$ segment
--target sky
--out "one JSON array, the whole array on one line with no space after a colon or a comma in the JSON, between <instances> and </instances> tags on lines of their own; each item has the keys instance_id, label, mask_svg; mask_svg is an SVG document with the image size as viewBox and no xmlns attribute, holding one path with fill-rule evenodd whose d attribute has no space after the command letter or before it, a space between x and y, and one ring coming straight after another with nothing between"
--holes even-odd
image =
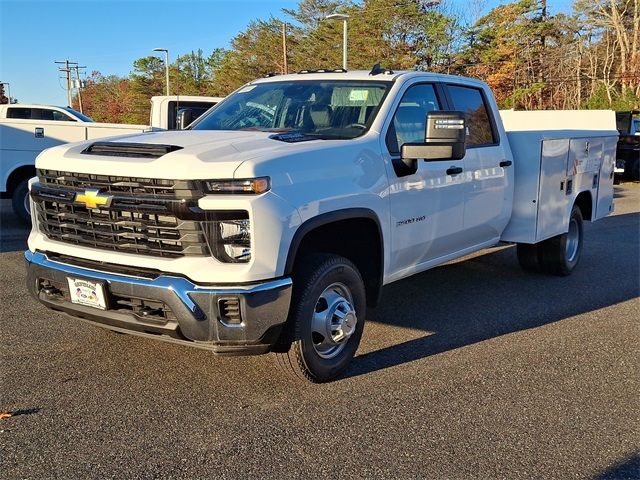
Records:
<instances>
[{"instance_id":1,"label":"sky","mask_svg":"<svg viewBox=\"0 0 640 480\"><path fill-rule=\"evenodd\" d=\"M129 75L134 60L154 53L153 48L168 48L171 62L178 56L200 48L207 54L217 47L229 47L230 40L246 27L252 19L267 19L271 15L284 19L282 8L295 8L298 0L65 0L0 0L0 81L9 83L12 97L18 98L21 103L37 103L63 105L67 103L64 81L60 80L55 61L72 60L87 68L87 73L96 70L104 74ZM548 0L550 12L570 11L571 0ZM486 11L499 4L510 2L504 0L484 0ZM464 8L467 0L442 0L453 4L454 8Z\"/></svg>"}]
</instances>

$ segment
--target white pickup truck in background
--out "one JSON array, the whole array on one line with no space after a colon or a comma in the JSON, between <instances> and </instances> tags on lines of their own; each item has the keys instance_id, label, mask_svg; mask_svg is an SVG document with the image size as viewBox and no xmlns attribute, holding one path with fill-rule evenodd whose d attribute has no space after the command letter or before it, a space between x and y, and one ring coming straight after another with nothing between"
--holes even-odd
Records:
<instances>
[{"instance_id":1,"label":"white pickup truck in background","mask_svg":"<svg viewBox=\"0 0 640 480\"><path fill-rule=\"evenodd\" d=\"M95 123L88 117L68 107L20 104L0 105L0 195L7 197L11 197L14 211L22 220L29 221L27 180L35 175L35 158L42 150L61 144L112 136L150 131L161 129L167 130L183 128L180 122L188 124L211 107L219 102L222 98L216 97L156 96L151 99L150 125L138 125L103 123Z\"/></svg>"},{"instance_id":2,"label":"white pickup truck in background","mask_svg":"<svg viewBox=\"0 0 640 480\"><path fill-rule=\"evenodd\" d=\"M223 97L172 95L174 96L152 96L151 101L150 126L166 130L180 130L187 127L210 108L221 101Z\"/></svg>"},{"instance_id":3,"label":"white pickup truck in background","mask_svg":"<svg viewBox=\"0 0 640 480\"><path fill-rule=\"evenodd\" d=\"M344 372L359 346L368 307L376 305L382 286L502 242L516 242L519 261L525 270L564 276L576 269L583 246L583 221L597 221L613 210L613 173L617 135L613 113L578 113L593 120L578 128L573 114L505 112L503 121L488 85L473 79L420 72L393 72L375 67L371 72L310 72L255 80L234 93L183 131L149 133L61 146L45 151L37 158L37 177L30 182L33 222L26 257L30 293L47 307L111 329L234 355L274 352L279 366L294 377L315 382L329 381Z\"/></svg>"}]
</instances>

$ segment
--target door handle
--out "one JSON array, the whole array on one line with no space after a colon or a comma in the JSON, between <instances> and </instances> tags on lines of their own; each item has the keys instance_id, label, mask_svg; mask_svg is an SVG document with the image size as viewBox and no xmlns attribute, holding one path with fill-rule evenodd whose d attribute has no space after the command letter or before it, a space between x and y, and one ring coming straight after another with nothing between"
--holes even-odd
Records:
<instances>
[{"instance_id":1,"label":"door handle","mask_svg":"<svg viewBox=\"0 0 640 480\"><path fill-rule=\"evenodd\" d=\"M501 161L499 165L501 167L508 167L512 165L512 161L504 160L506 161Z\"/></svg>"},{"instance_id":2,"label":"door handle","mask_svg":"<svg viewBox=\"0 0 640 480\"><path fill-rule=\"evenodd\" d=\"M463 168L459 167L452 167L446 170L446 172L447 175L455 175L459 174L463 172Z\"/></svg>"}]
</instances>

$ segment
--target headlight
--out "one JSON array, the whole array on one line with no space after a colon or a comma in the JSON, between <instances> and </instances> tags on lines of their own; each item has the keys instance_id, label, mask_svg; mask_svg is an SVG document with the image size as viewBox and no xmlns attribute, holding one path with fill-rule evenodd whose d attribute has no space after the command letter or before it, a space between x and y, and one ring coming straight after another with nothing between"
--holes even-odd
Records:
<instances>
[{"instance_id":1,"label":"headlight","mask_svg":"<svg viewBox=\"0 0 640 480\"><path fill-rule=\"evenodd\" d=\"M204 183L205 189L207 193L222 194L261 194L270 190L270 177L257 177L259 178L245 179L213 180L205 180Z\"/></svg>"},{"instance_id":2,"label":"headlight","mask_svg":"<svg viewBox=\"0 0 640 480\"><path fill-rule=\"evenodd\" d=\"M250 261L251 257L251 246L250 223L247 211L232 211L222 212L215 212L215 220L202 222L202 227L206 234L210 250L213 256L220 261L226 263L246 263Z\"/></svg>"}]
</instances>

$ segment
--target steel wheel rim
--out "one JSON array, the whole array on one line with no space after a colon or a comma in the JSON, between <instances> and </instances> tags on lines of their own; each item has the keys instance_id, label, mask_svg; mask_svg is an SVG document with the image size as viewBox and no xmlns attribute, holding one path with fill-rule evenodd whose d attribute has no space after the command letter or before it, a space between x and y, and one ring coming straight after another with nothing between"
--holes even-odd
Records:
<instances>
[{"instance_id":1,"label":"steel wheel rim","mask_svg":"<svg viewBox=\"0 0 640 480\"><path fill-rule=\"evenodd\" d=\"M315 306L311 321L311 340L315 351L322 359L331 359L342 353L356 329L357 318L350 289L342 283L336 282L327 287L320 295Z\"/></svg>"},{"instance_id":2,"label":"steel wheel rim","mask_svg":"<svg viewBox=\"0 0 640 480\"><path fill-rule=\"evenodd\" d=\"M578 223L575 219L571 219L569 226L569 230L567 234L566 249L566 253L568 262L573 262L577 256L578 252L580 236Z\"/></svg>"}]
</instances>

